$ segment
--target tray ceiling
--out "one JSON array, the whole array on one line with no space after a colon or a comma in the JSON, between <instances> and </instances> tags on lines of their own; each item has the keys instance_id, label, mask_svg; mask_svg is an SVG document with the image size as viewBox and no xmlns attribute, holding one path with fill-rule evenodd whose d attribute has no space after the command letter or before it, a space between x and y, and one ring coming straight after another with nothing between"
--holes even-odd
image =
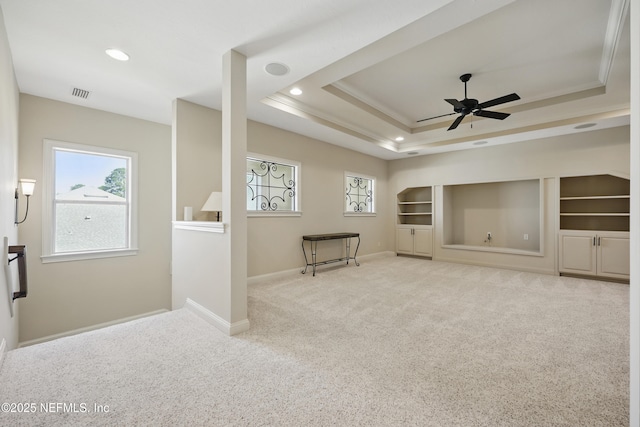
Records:
<instances>
[{"instance_id":1,"label":"tray ceiling","mask_svg":"<svg viewBox=\"0 0 640 427\"><path fill-rule=\"evenodd\" d=\"M24 0L0 0L20 92L168 124L172 122L172 102L178 98L216 109L221 108L221 56L232 48L247 56L248 118L385 159L405 158L408 153L426 154L477 147L473 144L484 140L490 145L623 125L629 122L629 49L628 0L429 0L307 0L274 0L264 4L245 0L229 2L151 0L95 2ZM454 112L444 98L463 99L465 89L458 77L466 72L474 75L468 83L468 96L481 102L516 91L522 99L489 109L512 114L504 121L467 116L456 130L446 131L456 115L417 123L420 119ZM104 55L105 48L120 47L132 57L128 63L119 63ZM264 70L271 63L284 63L288 72L278 77ZM297 97L288 92L295 86L304 91ZM584 123L596 123L591 129L574 129ZM86 97L72 96L74 90L82 90Z\"/></svg>"}]
</instances>

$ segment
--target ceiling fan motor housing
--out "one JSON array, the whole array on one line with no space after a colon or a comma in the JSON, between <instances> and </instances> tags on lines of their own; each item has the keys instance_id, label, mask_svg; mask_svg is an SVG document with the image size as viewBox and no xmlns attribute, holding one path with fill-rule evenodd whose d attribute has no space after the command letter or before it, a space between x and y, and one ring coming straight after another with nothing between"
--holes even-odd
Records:
<instances>
[{"instance_id":1,"label":"ceiling fan motor housing","mask_svg":"<svg viewBox=\"0 0 640 427\"><path fill-rule=\"evenodd\" d=\"M462 108L458 107L454 107L454 111L457 113L460 113L464 115L470 114L473 110L477 109L479 103L477 99L470 99L466 98L460 101L460 102L464 107Z\"/></svg>"}]
</instances>

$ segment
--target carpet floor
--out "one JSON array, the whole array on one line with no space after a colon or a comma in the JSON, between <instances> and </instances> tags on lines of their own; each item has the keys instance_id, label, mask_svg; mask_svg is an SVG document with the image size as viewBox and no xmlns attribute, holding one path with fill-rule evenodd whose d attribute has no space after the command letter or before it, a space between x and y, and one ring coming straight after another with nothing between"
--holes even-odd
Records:
<instances>
[{"instance_id":1,"label":"carpet floor","mask_svg":"<svg viewBox=\"0 0 640 427\"><path fill-rule=\"evenodd\" d=\"M188 310L184 309L8 352L0 371L0 403L6 402L0 415L0 425L83 426L330 426L624 426L629 424L629 285L414 259L396 256L363 259L360 266L323 268L316 276L296 274L262 281L249 287L249 331L233 337L226 336Z\"/></svg>"}]
</instances>

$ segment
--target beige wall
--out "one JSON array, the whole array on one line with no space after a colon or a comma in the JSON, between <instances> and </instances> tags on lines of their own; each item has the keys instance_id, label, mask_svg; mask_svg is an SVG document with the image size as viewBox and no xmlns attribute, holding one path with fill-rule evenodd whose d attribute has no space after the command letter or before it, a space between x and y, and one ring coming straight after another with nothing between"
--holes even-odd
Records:
<instances>
[{"instance_id":1,"label":"beige wall","mask_svg":"<svg viewBox=\"0 0 640 427\"><path fill-rule=\"evenodd\" d=\"M30 208L29 219L20 228L20 238L29 248L29 274L30 294L22 303L20 318L20 341L25 341L170 307L171 165L171 128L168 126L28 95L22 94L20 98L20 136L19 163L21 174L35 179L42 185L43 162L42 155L44 138L138 152L138 235L139 253L135 256L42 264L39 259L42 249L42 188L37 185Z\"/></svg>"},{"instance_id":2,"label":"beige wall","mask_svg":"<svg viewBox=\"0 0 640 427\"><path fill-rule=\"evenodd\" d=\"M301 187L300 192L302 212L301 217L248 217L248 235L247 244L249 277L300 268L305 264L301 247L301 236L306 234L347 231L361 232L362 242L358 254L363 255L392 250L393 222L388 204L387 165L386 161L345 149L267 125L248 121L248 152L287 159L301 163ZM220 112L178 100L178 132L177 146L178 166L176 175L177 187L177 218L181 219L182 204L196 203L217 187L221 179L218 156L221 145L221 134L217 127L220 120ZM378 213L375 217L344 217L343 212L343 196L342 191L345 170L376 177L377 181ZM331 243L324 245L324 254L332 257L342 249ZM196 159L194 164L180 159L181 153L186 158ZM187 188L191 182L199 189ZM198 213L197 220L203 217ZM194 206L194 217L197 210Z\"/></svg>"},{"instance_id":3,"label":"beige wall","mask_svg":"<svg viewBox=\"0 0 640 427\"><path fill-rule=\"evenodd\" d=\"M0 8L0 244L3 244L4 237L8 238L9 245L21 244L17 241L18 235L18 229L14 224L14 192L18 177L17 169L18 149L18 121L19 99L18 89L15 79L11 55L9 48L2 12ZM9 301L11 292L7 287L4 271L4 265L0 269L0 347L3 342L7 349L12 349L16 347L18 342L18 311L22 300L17 300L13 303L16 313L12 319L10 314ZM16 267L12 265L12 275L16 275ZM24 199L21 195L21 199L24 207ZM0 362L4 356L0 353Z\"/></svg>"},{"instance_id":4,"label":"beige wall","mask_svg":"<svg viewBox=\"0 0 640 427\"><path fill-rule=\"evenodd\" d=\"M214 214L199 211L212 191L222 191L222 177L221 168L222 156L221 152L222 148L221 137L222 133L221 116L220 112L179 99L174 101L173 140L173 159L174 167L179 173L174 174L174 184L176 190L174 220L183 220L184 207L189 206L193 208L193 220L206 220L214 218Z\"/></svg>"},{"instance_id":5,"label":"beige wall","mask_svg":"<svg viewBox=\"0 0 640 427\"><path fill-rule=\"evenodd\" d=\"M389 164L390 192L389 205L393 206L396 194L407 187L430 185L436 186L436 203L434 259L497 266L550 273L556 272L557 193L557 176L609 173L629 174L629 126L616 128L492 147L487 147L393 161ZM442 214L442 185L480 182L544 178L542 248L545 256L527 256L442 248L443 227Z\"/></svg>"}]
</instances>

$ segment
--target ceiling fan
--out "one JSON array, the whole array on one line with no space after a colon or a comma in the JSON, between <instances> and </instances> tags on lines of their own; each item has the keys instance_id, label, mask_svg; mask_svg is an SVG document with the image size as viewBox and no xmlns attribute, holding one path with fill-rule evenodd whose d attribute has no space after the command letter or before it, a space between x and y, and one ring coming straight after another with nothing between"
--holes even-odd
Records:
<instances>
[{"instance_id":1,"label":"ceiling fan","mask_svg":"<svg viewBox=\"0 0 640 427\"><path fill-rule=\"evenodd\" d=\"M471 99L467 98L467 83L473 75L468 73L460 76L460 80L464 83L465 89L465 98L460 101L453 99L445 99L445 101L451 104L454 108L454 112L447 114L437 116L423 119L416 121L419 122L456 114L460 114L447 130L454 130L468 114L494 119L503 120L511 114L501 112L487 111L483 109L486 108L521 99L516 93L510 94L481 103L476 99Z\"/></svg>"}]
</instances>

